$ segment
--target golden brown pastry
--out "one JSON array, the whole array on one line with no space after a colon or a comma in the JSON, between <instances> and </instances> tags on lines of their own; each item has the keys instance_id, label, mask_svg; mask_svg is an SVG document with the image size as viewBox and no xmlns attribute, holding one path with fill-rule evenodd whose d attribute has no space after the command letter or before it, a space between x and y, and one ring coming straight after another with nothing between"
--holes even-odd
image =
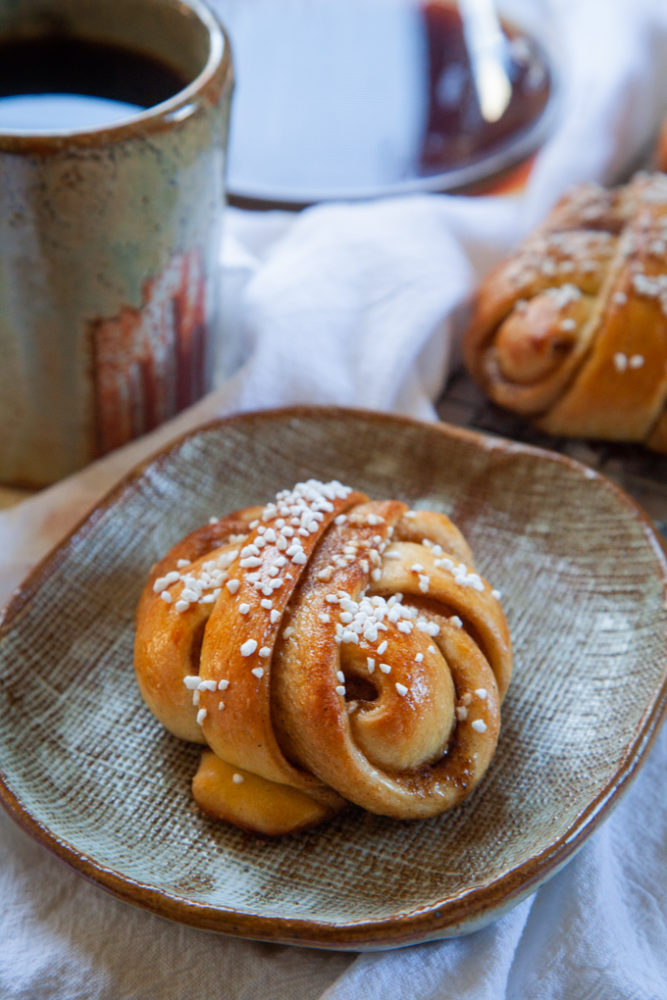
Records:
<instances>
[{"instance_id":1,"label":"golden brown pastry","mask_svg":"<svg viewBox=\"0 0 667 1000\"><path fill-rule=\"evenodd\" d=\"M352 802L372 812L400 818L431 817L461 802L478 783L495 754L501 704L512 670L511 642L497 593L475 572L469 547L452 522L442 514L412 510L399 501L375 501L336 482L310 481L280 493L266 507L243 510L193 532L153 568L138 605L135 656L136 677L147 706L174 735L206 745L193 785L194 798L207 813L250 830L276 836L316 823Z\"/></svg>"},{"instance_id":2,"label":"golden brown pastry","mask_svg":"<svg viewBox=\"0 0 667 1000\"><path fill-rule=\"evenodd\" d=\"M559 202L540 229L523 243L516 254L494 269L479 287L471 323L464 337L464 359L472 375L496 403L532 418L540 429L552 434L642 443L667 453L667 175L642 173L625 186L610 191L591 184L575 188Z\"/></svg>"}]
</instances>

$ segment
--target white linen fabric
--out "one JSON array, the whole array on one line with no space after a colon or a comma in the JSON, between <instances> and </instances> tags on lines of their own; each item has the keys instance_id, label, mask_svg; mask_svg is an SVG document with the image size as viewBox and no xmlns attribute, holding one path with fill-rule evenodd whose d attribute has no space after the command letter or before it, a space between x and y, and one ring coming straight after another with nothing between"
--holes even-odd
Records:
<instances>
[{"instance_id":1,"label":"white linen fabric","mask_svg":"<svg viewBox=\"0 0 667 1000\"><path fill-rule=\"evenodd\" d=\"M553 23L560 36L564 77L560 123L539 157L525 193L515 198L419 196L374 203L319 206L295 216L284 213L255 214L230 209L222 261L226 308L223 325L225 377L215 393L161 429L0 516L0 602L36 560L68 529L120 474L177 433L217 413L307 402L357 405L429 418L455 354L466 298L481 274L537 222L566 187L581 180L614 181L626 175L645 155L667 103L667 4L660 0L563 0L554 5ZM72 872L0 814L0 997L14 1000L199 1000L214 997L254 1000L346 1000L363 997L367 1000L469 1000L535 998L542 1000L664 1000L667 995L667 802L663 791L667 762L667 732L663 730L637 780L616 810L569 865L529 899L489 927L468 937L383 953L339 954L239 941L169 923L113 899Z\"/></svg>"}]
</instances>

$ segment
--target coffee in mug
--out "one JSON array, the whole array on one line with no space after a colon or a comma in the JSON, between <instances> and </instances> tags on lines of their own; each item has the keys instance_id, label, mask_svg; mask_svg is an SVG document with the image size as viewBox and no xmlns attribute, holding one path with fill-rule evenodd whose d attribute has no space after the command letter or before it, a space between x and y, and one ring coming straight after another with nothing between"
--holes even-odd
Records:
<instances>
[{"instance_id":1,"label":"coffee in mug","mask_svg":"<svg viewBox=\"0 0 667 1000\"><path fill-rule=\"evenodd\" d=\"M211 385L218 314L218 260L224 197L225 160L232 81L231 57L227 37L211 10L197 0L0 0L0 420L0 482L34 486L50 483L154 427L203 395Z\"/></svg>"}]
</instances>

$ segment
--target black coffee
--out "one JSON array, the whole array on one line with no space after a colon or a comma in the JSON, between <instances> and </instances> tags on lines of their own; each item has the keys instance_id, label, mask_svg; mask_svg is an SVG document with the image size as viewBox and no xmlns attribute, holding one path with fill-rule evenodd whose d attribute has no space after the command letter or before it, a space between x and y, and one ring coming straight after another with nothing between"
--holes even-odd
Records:
<instances>
[{"instance_id":1,"label":"black coffee","mask_svg":"<svg viewBox=\"0 0 667 1000\"><path fill-rule=\"evenodd\" d=\"M0 42L0 130L46 131L66 129L82 129L109 124L162 102L180 91L188 83L170 66L141 52L73 37L54 36L27 40Z\"/></svg>"}]
</instances>

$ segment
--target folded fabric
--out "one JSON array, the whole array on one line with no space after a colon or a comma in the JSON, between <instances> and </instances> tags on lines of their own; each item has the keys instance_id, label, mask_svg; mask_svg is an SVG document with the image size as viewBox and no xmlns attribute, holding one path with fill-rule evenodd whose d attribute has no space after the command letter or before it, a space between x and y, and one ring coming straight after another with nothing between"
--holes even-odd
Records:
<instances>
[{"instance_id":1,"label":"folded fabric","mask_svg":"<svg viewBox=\"0 0 667 1000\"><path fill-rule=\"evenodd\" d=\"M537 160L527 188L519 198L420 196L375 203L322 205L299 214L229 212L222 261L226 303L222 326L221 383L215 394L152 434L0 516L0 602L28 569L122 473L175 434L219 413L305 402L350 404L430 418L456 354L468 296L480 276L518 241L570 184L584 180L617 181L644 161L667 101L667 7L662 0L607 0L561 0L551 6L562 53L562 101L557 128ZM667 888L664 877L667 848L667 805L660 791L667 762L667 734L664 730L628 797L562 873L494 925L469 937L382 954L331 954L238 941L171 924L107 897L33 843L5 815L0 815L0 996L29 1000L191 998L222 996L255 1000L381 998L482 1000L486 998L610 997L659 1000L667 993Z\"/></svg>"}]
</instances>

